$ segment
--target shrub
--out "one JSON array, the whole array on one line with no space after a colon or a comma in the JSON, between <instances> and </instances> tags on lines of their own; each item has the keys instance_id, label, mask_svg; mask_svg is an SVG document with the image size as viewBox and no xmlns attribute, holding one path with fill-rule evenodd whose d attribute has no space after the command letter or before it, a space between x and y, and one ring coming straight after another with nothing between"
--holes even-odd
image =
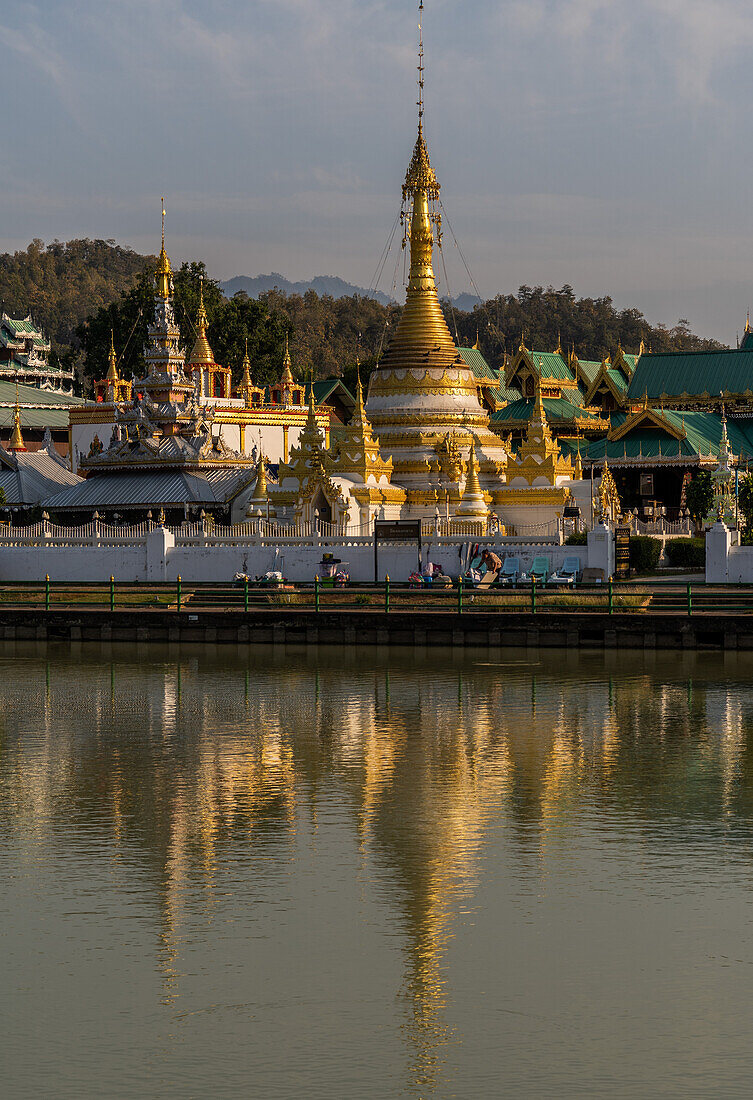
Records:
<instances>
[{"instance_id":1,"label":"shrub","mask_svg":"<svg viewBox=\"0 0 753 1100\"><path fill-rule=\"evenodd\" d=\"M578 546L587 545L587 532L581 532L571 533L565 540L565 545Z\"/></svg>"},{"instance_id":2,"label":"shrub","mask_svg":"<svg viewBox=\"0 0 753 1100\"><path fill-rule=\"evenodd\" d=\"M705 566L705 538L683 538L667 540L665 554L670 565L675 568L696 568Z\"/></svg>"},{"instance_id":3,"label":"shrub","mask_svg":"<svg viewBox=\"0 0 753 1100\"><path fill-rule=\"evenodd\" d=\"M661 544L660 540L645 536L631 536L629 544L630 560L630 568L639 573L649 573L657 569L661 551Z\"/></svg>"}]
</instances>

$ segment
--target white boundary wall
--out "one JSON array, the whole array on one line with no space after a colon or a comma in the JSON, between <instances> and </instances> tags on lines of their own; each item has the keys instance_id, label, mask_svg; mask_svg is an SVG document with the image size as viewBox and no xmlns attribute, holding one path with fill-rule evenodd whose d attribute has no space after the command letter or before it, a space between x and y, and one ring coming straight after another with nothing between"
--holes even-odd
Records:
<instances>
[{"instance_id":1,"label":"white boundary wall","mask_svg":"<svg viewBox=\"0 0 753 1100\"><path fill-rule=\"evenodd\" d=\"M228 582L237 571L256 576L277 568L292 581L313 581L324 552L342 560L353 581L374 581L374 543L370 536L263 538L258 524L251 533L247 524L213 530L197 523L174 529L143 524L135 528L110 527L95 521L82 528L67 529L41 523L26 529L4 529L0 535L0 581L40 581L48 574L53 581L107 581L111 575L121 582L174 581L179 575L188 582ZM473 533L442 536L427 532L422 538L422 559L438 564L452 578L465 571L474 546L490 547L503 559L509 555L519 556L522 570L527 570L537 556L547 556L553 572L569 557L579 557L582 568L589 564L587 547L561 545L557 537L526 541L496 536L485 538ZM379 580L388 575L396 582L405 581L419 563L417 542L379 543L378 554ZM592 563L601 568L601 560Z\"/></svg>"}]
</instances>

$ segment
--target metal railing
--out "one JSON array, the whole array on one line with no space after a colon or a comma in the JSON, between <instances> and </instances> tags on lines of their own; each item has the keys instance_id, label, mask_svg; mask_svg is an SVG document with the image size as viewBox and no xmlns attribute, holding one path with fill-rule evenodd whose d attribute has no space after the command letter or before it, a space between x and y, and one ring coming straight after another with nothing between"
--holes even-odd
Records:
<instances>
[{"instance_id":1,"label":"metal railing","mask_svg":"<svg viewBox=\"0 0 753 1100\"><path fill-rule=\"evenodd\" d=\"M0 583L0 610L36 609L48 612L78 610L121 612L180 611L196 613L203 611L277 611L287 608L323 614L348 611L425 614L429 617L438 613L468 614L603 615L679 615L684 616L753 615L753 585L664 582L612 582L563 586L537 583L479 588L460 580L444 586L391 582L334 584L320 579L305 583L239 581L213 584L184 582L182 578L166 583L123 583L112 577L108 583L51 581Z\"/></svg>"}]
</instances>

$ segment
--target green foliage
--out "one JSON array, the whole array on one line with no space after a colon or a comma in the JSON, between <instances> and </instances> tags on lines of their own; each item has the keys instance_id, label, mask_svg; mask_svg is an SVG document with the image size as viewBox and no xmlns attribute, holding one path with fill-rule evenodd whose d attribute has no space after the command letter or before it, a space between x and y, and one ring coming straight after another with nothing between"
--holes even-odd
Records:
<instances>
[{"instance_id":1,"label":"green foliage","mask_svg":"<svg viewBox=\"0 0 753 1100\"><path fill-rule=\"evenodd\" d=\"M705 559L706 555L704 538L679 538L679 539L667 539L665 553L669 564L674 568L701 568L705 566Z\"/></svg>"},{"instance_id":2,"label":"green foliage","mask_svg":"<svg viewBox=\"0 0 753 1100\"><path fill-rule=\"evenodd\" d=\"M148 265L154 266L157 259L140 255L111 241L80 239L65 243L54 241L46 246L42 240L34 239L25 250L0 255L0 301L4 310L13 317L25 317L30 311L35 320L52 339L57 360L69 358L77 327L87 315L106 305L131 286Z\"/></svg>"},{"instance_id":3,"label":"green foliage","mask_svg":"<svg viewBox=\"0 0 753 1100\"><path fill-rule=\"evenodd\" d=\"M615 310L610 296L577 299L571 286L565 285L561 289L521 286L516 295L499 295L477 306L469 314L452 309L447 301L442 304L452 332L456 323L461 345L472 345L478 332L481 346L487 360L496 365L501 361L504 353L515 354L523 335L527 347L539 350L554 350L560 340L564 350L574 347L579 359L600 361L621 346L626 351L637 353L642 341L655 352L700 350L722 347L717 341L700 339L691 333L687 320L681 319L672 329L662 325L652 327L638 309Z\"/></svg>"},{"instance_id":4,"label":"green foliage","mask_svg":"<svg viewBox=\"0 0 753 1100\"><path fill-rule=\"evenodd\" d=\"M115 328L116 351L124 357L118 367L126 377L143 373L142 351L152 307L154 257L142 256L111 241L72 240L66 243L33 240L25 251L0 255L0 301L9 314L23 317L30 311L53 340L52 362L76 368L91 393L91 380L105 376L110 326ZM356 389L356 359L360 359L363 385L398 325L401 309L396 303L387 306L361 295L337 299L311 291L299 295L273 290L254 300L241 291L227 302L215 281L206 277L204 263L185 263L175 275L176 313L184 345L189 352L194 340L199 274L205 274L205 301L210 327L208 337L218 363L231 366L237 382L247 336L254 380L261 384L279 377L285 333L290 335L293 372L301 380L339 374L350 389ZM499 295L467 311L452 309L448 301L442 303L450 328L464 346L474 344L478 332L482 352L493 366L501 367L505 355L516 352L522 334L530 348L574 347L580 358L600 360L619 346L636 353L642 340L655 351L696 350L722 346L693 335L684 319L672 328L650 325L639 310L615 310L611 298L578 298L567 284L560 289L522 286L515 295Z\"/></svg>"},{"instance_id":5,"label":"green foliage","mask_svg":"<svg viewBox=\"0 0 753 1100\"><path fill-rule=\"evenodd\" d=\"M742 542L747 545L753 544L753 474L747 473L739 477L738 488L738 509L742 530Z\"/></svg>"},{"instance_id":6,"label":"green foliage","mask_svg":"<svg viewBox=\"0 0 753 1100\"><path fill-rule=\"evenodd\" d=\"M661 553L661 541L647 536L631 536L629 542L630 568L638 573L650 573L656 571Z\"/></svg>"},{"instance_id":7,"label":"green foliage","mask_svg":"<svg viewBox=\"0 0 753 1100\"><path fill-rule=\"evenodd\" d=\"M208 323L208 337L216 362L231 366L236 384L240 381L246 339L252 366L252 378L257 385L279 378L284 350L285 335L289 330L289 319L278 311L270 313L265 303L252 299L241 291L230 300L224 298L217 282L208 277L203 262L183 263L174 276L174 302L176 319L181 331L181 342L189 355L195 341L200 280L203 275L203 294ZM134 287L106 308L102 308L76 330L83 357L83 376L89 381L104 377L112 329L119 358L118 371L125 378L142 376L145 371L143 352L153 312L154 287L152 270L146 270Z\"/></svg>"},{"instance_id":8,"label":"green foliage","mask_svg":"<svg viewBox=\"0 0 753 1100\"><path fill-rule=\"evenodd\" d=\"M565 540L565 545L579 545L577 546L587 545L587 532L583 531L584 532L576 532L569 534Z\"/></svg>"},{"instance_id":9,"label":"green foliage","mask_svg":"<svg viewBox=\"0 0 753 1100\"><path fill-rule=\"evenodd\" d=\"M699 471L687 486L686 495L687 506L696 527L700 527L713 507L714 490L710 473L706 471Z\"/></svg>"}]
</instances>

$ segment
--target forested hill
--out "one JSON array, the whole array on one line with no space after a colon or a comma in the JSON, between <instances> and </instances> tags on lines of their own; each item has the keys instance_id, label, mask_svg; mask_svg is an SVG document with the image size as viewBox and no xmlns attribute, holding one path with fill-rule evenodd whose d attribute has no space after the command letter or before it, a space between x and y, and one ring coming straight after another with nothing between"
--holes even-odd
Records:
<instances>
[{"instance_id":1,"label":"forested hill","mask_svg":"<svg viewBox=\"0 0 753 1100\"><path fill-rule=\"evenodd\" d=\"M55 241L45 246L43 241L35 238L24 251L0 254L0 304L5 312L14 317L25 317L29 312L52 340L54 351L63 355L75 341L75 329L90 315L120 296L124 291L131 287L147 265L154 265L157 258L143 256L112 241L80 239L63 242Z\"/></svg>"},{"instance_id":2,"label":"forested hill","mask_svg":"<svg viewBox=\"0 0 753 1100\"><path fill-rule=\"evenodd\" d=\"M104 374L110 327L115 328L116 342L129 343L122 365L126 372L142 370L141 345L151 307L151 274L157 260L108 241L83 239L46 244L34 239L25 251L0 255L0 306L12 316L21 317L30 312L52 340L54 351L77 367L82 383ZM304 295L272 289L251 300L242 290L229 301L222 295L220 283L208 278L204 288L211 299L209 338L218 357L238 372L246 335L257 355L256 378L261 383L278 376L286 330L290 335L294 371L301 377L312 370L316 377L342 373L351 382L357 355L366 375L397 326L401 307L358 294L338 298L309 289ZM673 327L651 326L637 309L616 310L610 297L578 298L569 285L559 289L523 286L516 294L500 295L466 312L442 303L451 330L463 346L474 343L477 335L486 358L496 367L517 350L522 336L530 349L574 348L581 359L600 360L621 345L626 351L637 352L642 339L652 350L697 350L722 346L696 336L682 319ZM198 275L206 270L201 262L182 264L176 286L182 335L187 344L192 343Z\"/></svg>"}]
</instances>

